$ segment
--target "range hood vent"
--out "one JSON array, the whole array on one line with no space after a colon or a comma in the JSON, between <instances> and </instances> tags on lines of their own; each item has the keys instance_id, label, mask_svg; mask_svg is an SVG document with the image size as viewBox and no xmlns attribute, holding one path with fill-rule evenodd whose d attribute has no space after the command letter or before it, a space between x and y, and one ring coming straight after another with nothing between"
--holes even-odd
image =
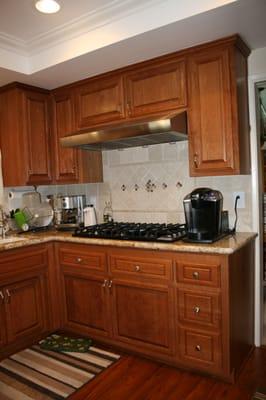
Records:
<instances>
[{"instance_id":1,"label":"range hood vent","mask_svg":"<svg viewBox=\"0 0 266 400\"><path fill-rule=\"evenodd\" d=\"M62 147L77 147L82 149L99 151L104 150L124 149L134 147L181 141L187 140L187 116L185 111L159 116L134 121L134 122L121 123L111 127L97 131L87 131L83 133L61 138L60 140Z\"/></svg>"}]
</instances>

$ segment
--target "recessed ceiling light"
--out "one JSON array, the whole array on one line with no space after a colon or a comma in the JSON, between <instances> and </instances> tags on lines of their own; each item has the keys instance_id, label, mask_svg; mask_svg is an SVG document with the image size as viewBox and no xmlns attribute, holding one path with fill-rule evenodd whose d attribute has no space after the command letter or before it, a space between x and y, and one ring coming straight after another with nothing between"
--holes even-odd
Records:
<instances>
[{"instance_id":1,"label":"recessed ceiling light","mask_svg":"<svg viewBox=\"0 0 266 400\"><path fill-rule=\"evenodd\" d=\"M39 0L35 2L35 6L37 10L43 13L51 14L54 13L58 12L60 9L60 5L57 1L53 0Z\"/></svg>"}]
</instances>

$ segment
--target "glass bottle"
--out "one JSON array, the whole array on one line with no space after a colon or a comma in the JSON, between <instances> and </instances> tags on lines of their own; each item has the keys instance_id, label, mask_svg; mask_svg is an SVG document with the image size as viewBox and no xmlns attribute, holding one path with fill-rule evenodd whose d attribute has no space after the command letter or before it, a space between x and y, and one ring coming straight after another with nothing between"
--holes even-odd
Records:
<instances>
[{"instance_id":1,"label":"glass bottle","mask_svg":"<svg viewBox=\"0 0 266 400\"><path fill-rule=\"evenodd\" d=\"M113 212L111 204L111 201L107 201L106 200L105 205L103 212L103 219L104 223L113 222Z\"/></svg>"}]
</instances>

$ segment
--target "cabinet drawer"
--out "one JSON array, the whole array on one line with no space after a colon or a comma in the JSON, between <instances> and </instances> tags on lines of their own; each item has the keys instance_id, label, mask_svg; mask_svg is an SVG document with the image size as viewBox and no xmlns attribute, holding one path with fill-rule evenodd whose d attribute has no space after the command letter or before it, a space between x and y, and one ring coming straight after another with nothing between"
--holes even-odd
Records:
<instances>
[{"instance_id":1,"label":"cabinet drawer","mask_svg":"<svg viewBox=\"0 0 266 400\"><path fill-rule=\"evenodd\" d=\"M196 285L202 285L212 287L220 287L220 264L210 264L206 265L198 263L183 262L177 264L177 279L179 282L191 284Z\"/></svg>"},{"instance_id":2,"label":"cabinet drawer","mask_svg":"<svg viewBox=\"0 0 266 400\"><path fill-rule=\"evenodd\" d=\"M179 289L178 292L178 308L179 320L181 323L185 323L202 324L206 327L212 328L216 329L220 327L221 315L221 307L220 296L219 294L205 293Z\"/></svg>"},{"instance_id":3,"label":"cabinet drawer","mask_svg":"<svg viewBox=\"0 0 266 400\"><path fill-rule=\"evenodd\" d=\"M59 248L59 260L61 265L77 266L82 267L80 266L96 271L104 272L106 268L106 260L105 253L94 251L96 250L87 250L76 248L71 249L69 248Z\"/></svg>"},{"instance_id":4,"label":"cabinet drawer","mask_svg":"<svg viewBox=\"0 0 266 400\"><path fill-rule=\"evenodd\" d=\"M185 361L190 363L194 367L198 366L204 368L216 370L221 368L222 362L221 335L216 334L212 334L186 329L180 327L180 352L181 358Z\"/></svg>"},{"instance_id":5,"label":"cabinet drawer","mask_svg":"<svg viewBox=\"0 0 266 400\"><path fill-rule=\"evenodd\" d=\"M24 250L18 249L9 251L2 254L0 264L0 275L15 272L20 272L26 269L31 269L37 266L39 267L46 266L48 262L47 249L44 247L36 249L32 248L22 249Z\"/></svg>"},{"instance_id":6,"label":"cabinet drawer","mask_svg":"<svg viewBox=\"0 0 266 400\"><path fill-rule=\"evenodd\" d=\"M171 271L172 261L165 259L158 259L150 257L148 258L121 256L117 255L118 256L111 256L110 259L111 271L114 276L124 275L128 275L136 277L143 277L158 278L166 280L171 278Z\"/></svg>"}]
</instances>

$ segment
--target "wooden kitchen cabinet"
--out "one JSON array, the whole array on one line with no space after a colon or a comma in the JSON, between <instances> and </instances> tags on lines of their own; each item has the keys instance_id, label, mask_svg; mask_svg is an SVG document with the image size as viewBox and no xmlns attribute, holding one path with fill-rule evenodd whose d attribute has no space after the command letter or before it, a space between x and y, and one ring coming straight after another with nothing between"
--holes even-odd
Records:
<instances>
[{"instance_id":1,"label":"wooden kitchen cabinet","mask_svg":"<svg viewBox=\"0 0 266 400\"><path fill-rule=\"evenodd\" d=\"M51 183L52 179L51 170L50 147L49 106L49 101L50 97L48 91L38 89L15 83L1 88L0 95L0 131L2 158L3 178L4 186L20 186Z\"/></svg>"},{"instance_id":2,"label":"wooden kitchen cabinet","mask_svg":"<svg viewBox=\"0 0 266 400\"><path fill-rule=\"evenodd\" d=\"M247 57L250 51L237 36L220 43L216 46L203 46L188 56L188 87L189 109L189 148L190 176L226 175L231 174L250 174L250 168L248 100L247 87Z\"/></svg>"},{"instance_id":3,"label":"wooden kitchen cabinet","mask_svg":"<svg viewBox=\"0 0 266 400\"><path fill-rule=\"evenodd\" d=\"M185 59L176 59L178 60L158 63L158 64L152 62L150 66L142 68L136 68L136 70L125 75L126 101L127 114L131 117L135 117L154 114L160 112L168 111L186 107L186 76Z\"/></svg>"},{"instance_id":4,"label":"wooden kitchen cabinet","mask_svg":"<svg viewBox=\"0 0 266 400\"><path fill-rule=\"evenodd\" d=\"M111 277L111 299L113 319L113 338L134 348L142 349L142 351L156 352L170 354L174 352L173 298L173 290L170 286L172 275L172 259L153 255L144 251L119 249L111 251L109 259L109 265Z\"/></svg>"},{"instance_id":5,"label":"wooden kitchen cabinet","mask_svg":"<svg viewBox=\"0 0 266 400\"><path fill-rule=\"evenodd\" d=\"M254 338L254 299L254 243L251 241L232 254L213 254L160 251L89 245L70 243L57 245L63 291L64 317L62 328L74 333L87 335L96 340L147 356L171 365L217 376L227 381L233 381L241 366L253 348Z\"/></svg>"},{"instance_id":6,"label":"wooden kitchen cabinet","mask_svg":"<svg viewBox=\"0 0 266 400\"><path fill-rule=\"evenodd\" d=\"M76 131L92 127L96 125L110 123L108 122L119 121L125 117L124 97L123 90L123 80L121 74L116 74L116 75L108 77L93 78L82 84L77 85L74 89L75 101Z\"/></svg>"},{"instance_id":7,"label":"wooden kitchen cabinet","mask_svg":"<svg viewBox=\"0 0 266 400\"><path fill-rule=\"evenodd\" d=\"M113 338L119 342L127 344L134 348L160 353L173 354L174 350L173 347L174 339L172 313L173 315L171 292L168 287L152 284L147 284L131 281L124 281L113 279L111 288L112 292L113 328Z\"/></svg>"},{"instance_id":8,"label":"wooden kitchen cabinet","mask_svg":"<svg viewBox=\"0 0 266 400\"><path fill-rule=\"evenodd\" d=\"M62 269L65 304L65 326L66 328L79 333L90 334L95 334L101 336L108 336L110 329L108 306L107 297L105 287L104 279L99 277L89 276L82 271L78 271L74 268Z\"/></svg>"},{"instance_id":9,"label":"wooden kitchen cabinet","mask_svg":"<svg viewBox=\"0 0 266 400\"><path fill-rule=\"evenodd\" d=\"M5 346L7 341L6 322L6 315L5 311L4 302L5 296L4 298L4 294L1 289L0 292L0 332L0 349L1 349Z\"/></svg>"},{"instance_id":10,"label":"wooden kitchen cabinet","mask_svg":"<svg viewBox=\"0 0 266 400\"><path fill-rule=\"evenodd\" d=\"M52 318L51 314L52 302L49 278L53 278L49 275L48 258L48 248L39 246L25 249L10 250L2 255L0 265L1 270L0 275L0 292L1 300L0 305L1 331L0 341L1 345L1 355L9 352L9 349L17 349L32 343L42 337L52 329Z\"/></svg>"},{"instance_id":11,"label":"wooden kitchen cabinet","mask_svg":"<svg viewBox=\"0 0 266 400\"><path fill-rule=\"evenodd\" d=\"M96 247L90 247L89 249L83 245L68 244L59 246L58 251L64 307L63 306L64 322L64 328L73 332L101 336L109 336L111 328L110 325L109 299L109 293L106 289L107 279L107 275L106 252Z\"/></svg>"},{"instance_id":12,"label":"wooden kitchen cabinet","mask_svg":"<svg viewBox=\"0 0 266 400\"><path fill-rule=\"evenodd\" d=\"M21 126L25 123L24 127L25 131L26 146L28 174L27 184L44 184L51 183L52 180L50 150L51 146L50 137L50 98L49 94L30 90L23 90L23 99L24 105L23 109L25 113L25 119L22 113L23 120L21 122Z\"/></svg>"},{"instance_id":13,"label":"wooden kitchen cabinet","mask_svg":"<svg viewBox=\"0 0 266 400\"><path fill-rule=\"evenodd\" d=\"M85 150L81 150L74 148L63 148L60 144L60 138L73 134L74 128L73 91L67 90L59 90L52 92L53 118L53 136L52 134L54 169L54 183L78 183L101 182L103 178L102 171L102 157L101 152L92 152Z\"/></svg>"}]
</instances>

